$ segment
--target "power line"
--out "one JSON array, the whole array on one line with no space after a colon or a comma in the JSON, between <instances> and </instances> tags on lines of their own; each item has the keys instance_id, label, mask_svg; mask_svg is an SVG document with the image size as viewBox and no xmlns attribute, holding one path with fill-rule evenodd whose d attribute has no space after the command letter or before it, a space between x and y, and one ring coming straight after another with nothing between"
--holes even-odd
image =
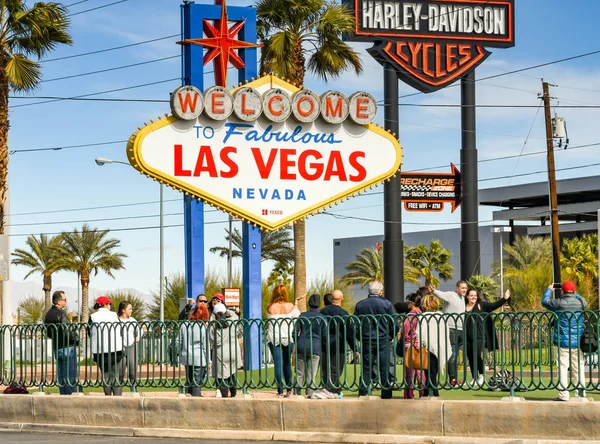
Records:
<instances>
[{"instance_id":1,"label":"power line","mask_svg":"<svg viewBox=\"0 0 600 444\"><path fill-rule=\"evenodd\" d=\"M73 13L72 13L67 16L71 17L82 14L106 8L111 6L129 1L130 0L118 0L118 1L100 6L93 8ZM78 2L81 3L83 2Z\"/></svg>"},{"instance_id":2,"label":"power line","mask_svg":"<svg viewBox=\"0 0 600 444\"><path fill-rule=\"evenodd\" d=\"M142 227L118 228L107 229L112 232L117 232L136 231L158 229L161 227L159 226L146 226ZM14 234L9 234L8 237L15 237L30 236L39 233L18 233ZM227 220L204 222L204 225L209 225L227 223L229 222L228 218ZM169 225L164 225L163 228L168 228L183 227L185 224L173 224ZM60 232L44 233L40 234L53 235L59 235L65 233L65 231ZM75 233L74 232L67 232L69 233Z\"/></svg>"},{"instance_id":3,"label":"power line","mask_svg":"<svg viewBox=\"0 0 600 444\"><path fill-rule=\"evenodd\" d=\"M11 150L9 153L10 155L21 152L29 152L50 151L54 151L86 147L101 146L115 144L127 143L127 140L118 140L120 141L101 142L88 144L84 144L65 146L60 146L41 148L36 148L15 150Z\"/></svg>"},{"instance_id":4,"label":"power line","mask_svg":"<svg viewBox=\"0 0 600 444\"><path fill-rule=\"evenodd\" d=\"M526 67L498 74L488 76L480 78L475 80L474 83L481 82L495 78L501 77L509 75L515 74L543 67L574 60L581 58L587 57L593 55L600 54L600 50L597 50L589 52L544 63L533 65ZM409 94L403 95L397 97L400 99L425 94L422 92L417 92ZM456 87L460 85L460 82L454 84L447 87L448 88Z\"/></svg>"},{"instance_id":5,"label":"power line","mask_svg":"<svg viewBox=\"0 0 600 444\"><path fill-rule=\"evenodd\" d=\"M181 81L180 77L174 78L158 81L126 87L86 94L82 95L74 96L68 99L74 99L93 96L128 90L165 83L176 81ZM56 99L52 100L49 100L18 105L13 106L10 108L18 108L30 106L55 102L65 100L63 99Z\"/></svg>"},{"instance_id":6,"label":"power line","mask_svg":"<svg viewBox=\"0 0 600 444\"><path fill-rule=\"evenodd\" d=\"M40 83L45 83L87 76L102 73L110 72L118 70L150 64L182 57L181 55L177 55L142 62L110 68L99 70L82 73L60 77L45 80L41 80Z\"/></svg>"},{"instance_id":7,"label":"power line","mask_svg":"<svg viewBox=\"0 0 600 444\"><path fill-rule=\"evenodd\" d=\"M79 4L80 4L84 3L90 0L83 0L67 5L64 6L68 8Z\"/></svg>"},{"instance_id":8,"label":"power line","mask_svg":"<svg viewBox=\"0 0 600 444\"><path fill-rule=\"evenodd\" d=\"M168 36L157 38L125 45L119 46L98 50L83 53L43 60L38 63L44 63L57 61L75 58L103 53L137 46L178 37L180 37L180 34L174 34Z\"/></svg>"}]
</instances>

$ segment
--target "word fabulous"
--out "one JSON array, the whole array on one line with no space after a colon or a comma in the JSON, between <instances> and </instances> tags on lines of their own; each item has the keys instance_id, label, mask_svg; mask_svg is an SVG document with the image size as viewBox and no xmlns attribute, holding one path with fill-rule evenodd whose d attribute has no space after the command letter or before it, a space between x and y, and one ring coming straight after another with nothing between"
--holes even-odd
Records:
<instances>
[{"instance_id":1,"label":"word fabulous","mask_svg":"<svg viewBox=\"0 0 600 444\"><path fill-rule=\"evenodd\" d=\"M195 120L203 113L210 119L219 121L226 120L233 115L242 121L251 122L262 116L273 123L281 123L292 117L301 123L310 123L320 117L329 124L339 124L349 118L357 124L364 125L372 123L377 113L377 103L374 97L366 92L356 92L348 98L339 91L327 91L320 96L310 90L302 89L290 95L286 90L279 88L270 89L261 94L258 90L250 87L242 87L231 93L228 89L219 86L211 87L203 93L193 86L184 86L177 89L172 93L170 103L174 115L183 120Z\"/></svg>"}]
</instances>

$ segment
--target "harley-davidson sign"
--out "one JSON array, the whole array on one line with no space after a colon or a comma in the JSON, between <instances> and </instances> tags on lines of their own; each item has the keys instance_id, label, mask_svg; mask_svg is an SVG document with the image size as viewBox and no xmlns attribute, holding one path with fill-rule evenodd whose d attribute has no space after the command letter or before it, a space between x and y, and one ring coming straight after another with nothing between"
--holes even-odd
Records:
<instances>
[{"instance_id":1,"label":"harley-davidson sign","mask_svg":"<svg viewBox=\"0 0 600 444\"><path fill-rule=\"evenodd\" d=\"M127 152L131 164L141 172L159 181L207 202L220 209L268 229L276 229L367 189L398 173L401 159L400 145L394 135L371 123L376 116L377 102L371 94L360 91L347 98L340 92L330 91L320 95L308 90L302 90L270 74L231 91L221 87L211 87L203 93L191 86L180 87L171 95L171 107L174 114L141 129L130 138Z\"/></svg>"},{"instance_id":2,"label":"harley-davidson sign","mask_svg":"<svg viewBox=\"0 0 600 444\"><path fill-rule=\"evenodd\" d=\"M428 0L416 1L394 0L346 0L346 5L353 9L356 20L355 34L352 40L375 42L375 46L369 49L369 53L381 63L389 63L395 67L403 81L424 92L431 92L445 87L473 69L491 54L483 46L504 48L514 46L514 0Z\"/></svg>"}]
</instances>

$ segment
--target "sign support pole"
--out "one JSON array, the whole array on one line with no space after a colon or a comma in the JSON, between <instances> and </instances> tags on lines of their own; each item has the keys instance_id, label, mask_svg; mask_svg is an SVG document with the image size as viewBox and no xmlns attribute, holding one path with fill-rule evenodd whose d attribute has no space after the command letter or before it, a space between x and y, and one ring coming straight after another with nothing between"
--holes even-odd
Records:
<instances>
[{"instance_id":1,"label":"sign support pole","mask_svg":"<svg viewBox=\"0 0 600 444\"><path fill-rule=\"evenodd\" d=\"M478 224L478 157L476 145L476 110L475 71L471 71L461 79L461 127L462 131L460 156L461 162L463 200L461 214L460 266L460 279L467 279L480 273L480 248Z\"/></svg>"},{"instance_id":2,"label":"sign support pole","mask_svg":"<svg viewBox=\"0 0 600 444\"><path fill-rule=\"evenodd\" d=\"M184 222L185 258L186 297L195 299L200 294L204 292L204 203L187 195L184 198ZM203 48L195 45L182 45L182 53L183 73L182 84L195 86L202 91L204 90ZM190 3L185 3L182 7L182 40L203 34L202 19Z\"/></svg>"},{"instance_id":3,"label":"sign support pole","mask_svg":"<svg viewBox=\"0 0 600 444\"><path fill-rule=\"evenodd\" d=\"M384 247L383 251L384 259L385 297L393 303L404 301L404 256L402 234L401 174L399 170L396 175L384 184ZM397 71L390 65L384 63L384 97L385 103L384 120L385 128L390 130L397 135L399 134L399 111L398 98L399 92Z\"/></svg>"},{"instance_id":4,"label":"sign support pole","mask_svg":"<svg viewBox=\"0 0 600 444\"><path fill-rule=\"evenodd\" d=\"M246 325L244 348L244 370L260 369L262 360L261 352L262 348L260 321L262 317L262 285L261 270L262 256L261 233L258 227L249 223L242 223L243 271L243 289L242 298L243 318L253 323ZM240 82L249 81L257 78L258 72L257 48L239 49L240 56L246 65L238 71L238 78ZM257 38L256 27L256 9L250 8L243 8L246 22L239 34L240 39L247 42L256 43Z\"/></svg>"}]
</instances>

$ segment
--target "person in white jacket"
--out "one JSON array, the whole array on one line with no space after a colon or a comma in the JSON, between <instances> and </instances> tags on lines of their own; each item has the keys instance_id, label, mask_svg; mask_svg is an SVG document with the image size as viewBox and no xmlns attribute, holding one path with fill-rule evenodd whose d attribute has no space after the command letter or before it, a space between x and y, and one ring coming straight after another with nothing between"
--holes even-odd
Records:
<instances>
[{"instance_id":1,"label":"person in white jacket","mask_svg":"<svg viewBox=\"0 0 600 444\"><path fill-rule=\"evenodd\" d=\"M451 386L460 385L463 383L458 379L457 368L457 360L460 351L463 347L464 340L463 329L463 321L465 314L465 298L468 287L466 281L460 279L456 284L456 291L442 292L431 286L426 287L429 293L444 301L443 313L452 316L447 316L450 337L450 341L452 345L452 352L448 362L448 373L449 381Z\"/></svg>"},{"instance_id":2,"label":"person in white jacket","mask_svg":"<svg viewBox=\"0 0 600 444\"><path fill-rule=\"evenodd\" d=\"M209 332L206 324L209 318L209 314L205 297L190 313L189 321L182 322L179 334L179 340L181 348L181 363L185 366L186 372L186 381L187 393L194 397L202 397L201 389L204 384L207 373L207 370L211 363L211 359L209 345Z\"/></svg>"},{"instance_id":3,"label":"person in white jacket","mask_svg":"<svg viewBox=\"0 0 600 444\"><path fill-rule=\"evenodd\" d=\"M99 296L93 309L98 310L90 316L89 326L92 355L100 370L104 389L105 396L121 396L123 391L123 379L124 373L122 357L123 344L122 331L122 326L116 312L111 311L112 300L105 296Z\"/></svg>"},{"instance_id":4,"label":"person in white jacket","mask_svg":"<svg viewBox=\"0 0 600 444\"><path fill-rule=\"evenodd\" d=\"M447 360L448 362L448 353L451 349L448 324L443 316L439 311L439 301L431 295L427 295L422 298L421 305L422 315L418 331L421 345L426 347L428 351L428 358L429 363L428 370L425 370L427 377L426 392L427 396L434 396L439 397L438 385L439 381L439 374L445 371Z\"/></svg>"}]
</instances>

